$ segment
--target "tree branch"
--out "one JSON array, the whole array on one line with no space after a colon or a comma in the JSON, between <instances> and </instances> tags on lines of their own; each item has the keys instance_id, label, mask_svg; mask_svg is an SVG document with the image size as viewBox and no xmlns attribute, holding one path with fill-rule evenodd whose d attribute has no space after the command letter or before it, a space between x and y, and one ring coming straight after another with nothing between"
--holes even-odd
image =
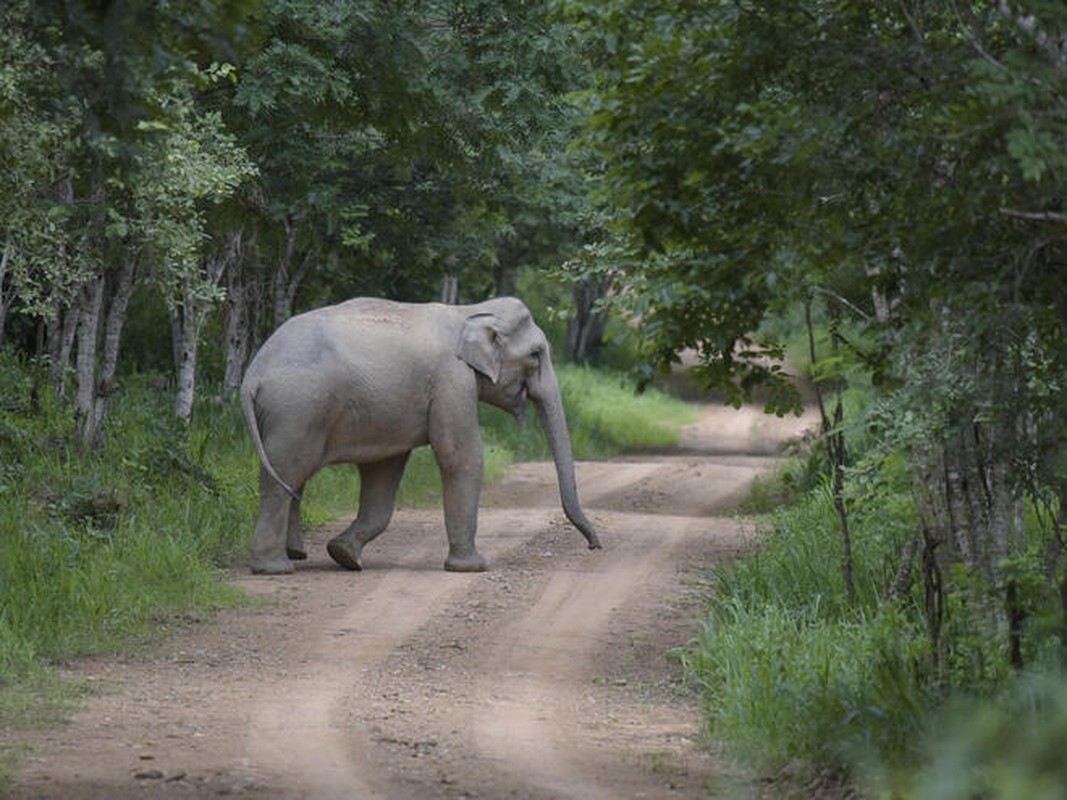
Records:
<instances>
[{"instance_id":1,"label":"tree branch","mask_svg":"<svg viewBox=\"0 0 1067 800\"><path fill-rule=\"evenodd\" d=\"M1067 224L1067 214L1049 211L1041 211L1035 212L1025 211L1008 207L1000 207L999 212L1004 215L1009 217L1031 221L1046 222L1052 222L1062 224Z\"/></svg>"}]
</instances>

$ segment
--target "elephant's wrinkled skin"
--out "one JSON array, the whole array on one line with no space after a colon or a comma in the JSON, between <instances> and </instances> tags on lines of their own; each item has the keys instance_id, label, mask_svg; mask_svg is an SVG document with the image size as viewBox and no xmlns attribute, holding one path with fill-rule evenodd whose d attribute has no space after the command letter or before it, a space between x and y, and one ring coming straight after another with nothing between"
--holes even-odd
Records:
<instances>
[{"instance_id":1,"label":"elephant's wrinkled skin","mask_svg":"<svg viewBox=\"0 0 1067 800\"><path fill-rule=\"evenodd\" d=\"M521 422L527 398L536 406L554 457L564 512L593 548L600 547L596 532L579 507L573 459L558 385L545 337L522 302L513 298L500 298L470 306L399 303L362 297L290 318L266 341L249 366L241 390L242 406L260 462L260 509L251 544L251 570L259 574L292 572L292 559L307 558L299 526L300 493L308 479L325 464L347 462L359 464L361 483L359 510L354 523L328 543L328 553L342 567L361 570L361 549L387 527L394 509L398 486L411 449L430 444L442 473L445 523L449 546L445 569L459 571L484 571L486 563L474 546L484 456L476 411L478 400L500 406Z\"/></svg>"}]
</instances>

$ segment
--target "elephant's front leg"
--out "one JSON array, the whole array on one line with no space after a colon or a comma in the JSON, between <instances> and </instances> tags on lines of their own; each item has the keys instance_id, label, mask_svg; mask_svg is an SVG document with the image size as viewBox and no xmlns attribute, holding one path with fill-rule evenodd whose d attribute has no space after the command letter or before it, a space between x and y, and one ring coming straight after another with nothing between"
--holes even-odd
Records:
<instances>
[{"instance_id":1,"label":"elephant's front leg","mask_svg":"<svg viewBox=\"0 0 1067 800\"><path fill-rule=\"evenodd\" d=\"M286 552L286 545L291 508L295 504L287 492L269 475L265 469L260 469L260 494L259 513L251 543L251 555L250 564L252 572L260 574L284 574L293 572L293 566Z\"/></svg>"},{"instance_id":2,"label":"elephant's front leg","mask_svg":"<svg viewBox=\"0 0 1067 800\"><path fill-rule=\"evenodd\" d=\"M377 462L360 465L360 492L359 509L356 519L345 531L328 542L327 551L334 561L347 569L362 570L361 554L363 547L384 531L391 519L395 506L399 485L410 453L406 452L392 458Z\"/></svg>"},{"instance_id":3,"label":"elephant's front leg","mask_svg":"<svg viewBox=\"0 0 1067 800\"><path fill-rule=\"evenodd\" d=\"M478 508L483 472L483 453L480 434L475 425L473 434L455 446L439 443L434 443L434 452L441 471L442 478L445 524L449 545L449 553L445 563L445 569L450 571L473 572L486 571L486 560L476 551L475 542Z\"/></svg>"}]
</instances>

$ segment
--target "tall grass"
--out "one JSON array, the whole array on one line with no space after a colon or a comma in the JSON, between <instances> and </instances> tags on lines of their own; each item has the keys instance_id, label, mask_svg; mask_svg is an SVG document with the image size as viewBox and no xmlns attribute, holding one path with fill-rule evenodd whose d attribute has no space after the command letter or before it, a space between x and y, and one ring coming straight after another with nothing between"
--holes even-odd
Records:
<instances>
[{"instance_id":1,"label":"tall grass","mask_svg":"<svg viewBox=\"0 0 1067 800\"><path fill-rule=\"evenodd\" d=\"M924 634L912 597L891 604L881 599L892 577L886 566L895 562L909 530L904 522L873 513L853 515L853 538L863 546L853 549L854 598L848 597L841 569L843 546L829 488L820 485L801 500L768 516L745 557L712 572L714 594L708 615L684 660L702 690L710 733L726 741L734 757L762 774L772 774L799 763L843 773L869 763L890 764L913 758L921 738L930 691L916 667L926 655ZM887 486L880 488L883 495L894 495Z\"/></svg>"},{"instance_id":2,"label":"tall grass","mask_svg":"<svg viewBox=\"0 0 1067 800\"><path fill-rule=\"evenodd\" d=\"M65 406L45 396L39 409L29 408L24 369L4 356L0 410L0 442L4 464L0 488L0 714L6 721L28 686L40 684L42 665L58 663L87 653L113 650L145 639L159 621L173 615L203 612L238 601L238 592L219 579L222 567L238 552L252 507L252 494L245 488L248 459L236 457L239 422L231 411L205 415L196 431L182 430L170 423L166 400L145 381L130 380L117 398L103 447L91 451L70 445L72 421ZM50 694L52 681L41 684Z\"/></svg>"}]
</instances>

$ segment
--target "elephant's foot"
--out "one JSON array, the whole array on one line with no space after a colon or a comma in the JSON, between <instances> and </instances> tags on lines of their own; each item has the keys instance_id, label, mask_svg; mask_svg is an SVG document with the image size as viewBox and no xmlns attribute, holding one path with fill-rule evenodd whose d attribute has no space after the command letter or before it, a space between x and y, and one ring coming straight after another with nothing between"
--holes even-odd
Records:
<instances>
[{"instance_id":1,"label":"elephant's foot","mask_svg":"<svg viewBox=\"0 0 1067 800\"><path fill-rule=\"evenodd\" d=\"M253 559L251 563L251 571L255 574L277 575L284 574L289 574L294 572L294 568L292 563L288 557L283 556L273 559Z\"/></svg>"},{"instance_id":2,"label":"elephant's foot","mask_svg":"<svg viewBox=\"0 0 1067 800\"><path fill-rule=\"evenodd\" d=\"M451 553L446 559L444 567L447 571L462 572L481 572L486 571L487 567L486 561L477 551L472 551L464 556L458 556Z\"/></svg>"},{"instance_id":3,"label":"elephant's foot","mask_svg":"<svg viewBox=\"0 0 1067 800\"><path fill-rule=\"evenodd\" d=\"M292 546L287 546L286 553L289 559L294 560L306 560L308 556L306 550L302 548L298 549Z\"/></svg>"},{"instance_id":4,"label":"elephant's foot","mask_svg":"<svg viewBox=\"0 0 1067 800\"><path fill-rule=\"evenodd\" d=\"M336 563L349 570L358 571L363 569L360 559L362 546L352 540L341 535L330 540L327 545L327 552Z\"/></svg>"}]
</instances>

